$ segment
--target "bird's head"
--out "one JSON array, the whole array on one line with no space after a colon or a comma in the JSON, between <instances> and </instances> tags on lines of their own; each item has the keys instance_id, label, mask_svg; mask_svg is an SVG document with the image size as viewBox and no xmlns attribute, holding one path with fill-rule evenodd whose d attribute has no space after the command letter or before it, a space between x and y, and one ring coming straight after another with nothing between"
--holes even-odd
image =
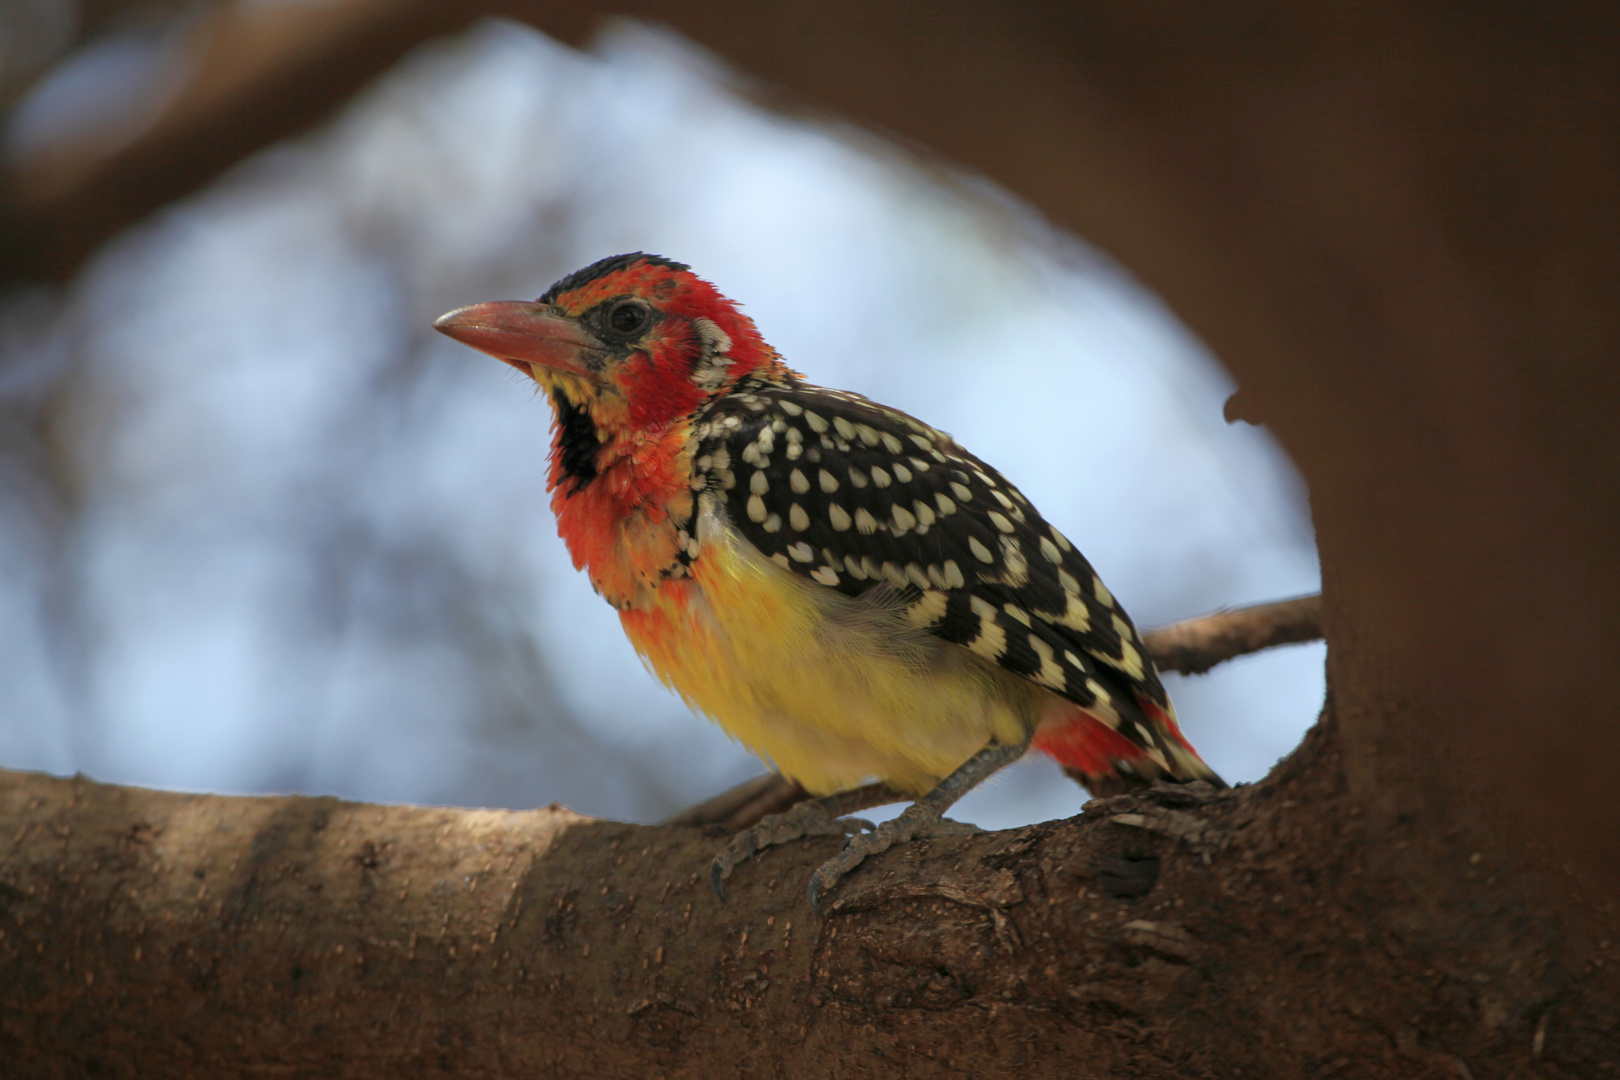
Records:
<instances>
[{"instance_id":1,"label":"bird's head","mask_svg":"<svg viewBox=\"0 0 1620 1080\"><path fill-rule=\"evenodd\" d=\"M732 386L738 378L775 358L751 321L736 305L682 264L640 252L606 258L559 280L535 302L490 302L461 307L438 318L435 328L456 340L494 356L534 379L554 400L563 423L587 416L602 443L624 434L658 434Z\"/></svg>"}]
</instances>

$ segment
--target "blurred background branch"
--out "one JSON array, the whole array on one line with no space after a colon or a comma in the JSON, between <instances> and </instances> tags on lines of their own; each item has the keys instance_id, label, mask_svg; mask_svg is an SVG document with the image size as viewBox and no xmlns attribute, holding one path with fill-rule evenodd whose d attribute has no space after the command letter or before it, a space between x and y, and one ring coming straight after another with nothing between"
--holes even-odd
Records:
<instances>
[{"instance_id":1,"label":"blurred background branch","mask_svg":"<svg viewBox=\"0 0 1620 1080\"><path fill-rule=\"evenodd\" d=\"M65 282L98 247L117 232L209 182L252 153L326 120L356 93L422 41L463 28L490 11L478 5L447 4L434 0L331 0L327 2L171 4L142 5L120 2L84 5L77 45L117 30L127 34L136 15L149 23L166 15L178 23L168 28L183 38L169 62L181 70L176 85L143 130L114 139L85 139L12 164L5 174L4 246L13 253L0 285L29 278ZM21 24L25 12L57 11L55 19L35 18L41 40L49 33L46 24L71 23L71 1L36 0L12 17ZM35 56L63 53L44 42ZM26 77L20 74L5 85L26 86Z\"/></svg>"}]
</instances>

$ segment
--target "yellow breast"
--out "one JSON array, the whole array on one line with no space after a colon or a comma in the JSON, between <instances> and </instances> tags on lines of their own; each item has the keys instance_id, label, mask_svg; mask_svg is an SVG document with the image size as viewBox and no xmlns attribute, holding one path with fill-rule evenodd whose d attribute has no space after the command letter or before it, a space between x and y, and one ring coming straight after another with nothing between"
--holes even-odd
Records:
<instances>
[{"instance_id":1,"label":"yellow breast","mask_svg":"<svg viewBox=\"0 0 1620 1080\"><path fill-rule=\"evenodd\" d=\"M620 613L628 637L658 677L726 731L814 793L827 793L876 778L900 790L922 794L992 739L1019 741L1059 699L965 650L907 624L896 594L880 588L855 599L795 575L760 555L723 522L711 517L699 526L704 545L688 579L671 579L643 604Z\"/></svg>"}]
</instances>

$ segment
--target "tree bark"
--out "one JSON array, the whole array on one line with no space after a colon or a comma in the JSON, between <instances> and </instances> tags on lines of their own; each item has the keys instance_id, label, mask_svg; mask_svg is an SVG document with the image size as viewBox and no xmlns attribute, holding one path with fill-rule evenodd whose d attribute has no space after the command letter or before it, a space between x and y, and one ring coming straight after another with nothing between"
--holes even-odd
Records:
<instances>
[{"instance_id":1,"label":"tree bark","mask_svg":"<svg viewBox=\"0 0 1620 1080\"><path fill-rule=\"evenodd\" d=\"M558 806L526 813L364 805L323 798L240 798L166 793L0 772L0 1053L8 1077L322 1076L727 1077L1053 1076L1076 1077L1604 1077L1619 1064L1620 949L1564 933L1522 865L1450 848L1417 830L1399 841L1380 835L1347 792L1331 715L1266 783L1215 796L1166 787L1089 803L1080 817L998 833L904 845L861 867L837 892L824 923L812 919L803 894L810 871L836 847L826 838L772 850L732 875L729 904L709 892L706 867L722 836L694 828L637 826L584 818ZM1411 845L1436 863L1420 881L1382 873L1379 845Z\"/></svg>"}]
</instances>

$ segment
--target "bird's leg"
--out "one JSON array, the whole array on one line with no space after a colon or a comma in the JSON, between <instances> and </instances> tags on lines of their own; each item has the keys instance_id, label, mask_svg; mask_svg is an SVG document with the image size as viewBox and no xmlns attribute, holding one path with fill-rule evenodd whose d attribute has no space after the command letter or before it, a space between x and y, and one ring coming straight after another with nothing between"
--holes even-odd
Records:
<instances>
[{"instance_id":1,"label":"bird's leg","mask_svg":"<svg viewBox=\"0 0 1620 1080\"><path fill-rule=\"evenodd\" d=\"M1030 745L1027 738L1021 744L989 744L945 778L933 789L895 818L880 825L870 833L853 837L839 853L816 870L809 882L808 897L813 913L820 916L820 898L866 858L884 851L896 843L933 836L961 835L977 831L974 826L947 820L942 816L957 801L998 770L1022 757Z\"/></svg>"},{"instance_id":2,"label":"bird's leg","mask_svg":"<svg viewBox=\"0 0 1620 1080\"><path fill-rule=\"evenodd\" d=\"M862 810L902 800L906 797L880 782L801 802L782 813L769 815L738 833L715 857L710 868L710 883L715 893L723 902L726 898L723 882L736 865L756 855L766 848L809 836L854 834L874 827L867 821L843 816Z\"/></svg>"}]
</instances>

